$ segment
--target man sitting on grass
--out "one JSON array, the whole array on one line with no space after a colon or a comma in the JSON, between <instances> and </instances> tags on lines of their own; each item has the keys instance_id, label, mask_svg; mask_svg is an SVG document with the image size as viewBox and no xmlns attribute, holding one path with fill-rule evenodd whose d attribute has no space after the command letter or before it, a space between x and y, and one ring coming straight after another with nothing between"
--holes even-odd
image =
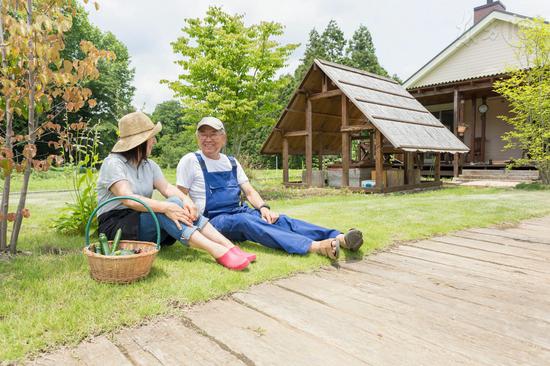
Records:
<instances>
[{"instance_id":1,"label":"man sitting on grass","mask_svg":"<svg viewBox=\"0 0 550 366\"><path fill-rule=\"evenodd\" d=\"M212 117L205 117L197 124L196 133L200 150L182 157L177 167L177 187L194 201L200 213L210 219L210 223L227 238L234 241L250 240L271 248L281 249L289 253L302 254L313 252L335 259L339 256L340 246L355 251L363 244L362 231L353 229L344 234L337 230L325 228L273 212L250 183L241 166L235 158L220 153L227 140L224 125L219 119ZM252 207L240 202L241 189Z\"/></svg>"}]
</instances>

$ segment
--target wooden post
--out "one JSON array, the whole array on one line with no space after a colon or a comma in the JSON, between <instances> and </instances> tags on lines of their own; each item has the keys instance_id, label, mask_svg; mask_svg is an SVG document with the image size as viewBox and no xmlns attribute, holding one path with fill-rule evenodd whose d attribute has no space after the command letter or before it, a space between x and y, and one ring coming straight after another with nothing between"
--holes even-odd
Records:
<instances>
[{"instance_id":1,"label":"wooden post","mask_svg":"<svg viewBox=\"0 0 550 366\"><path fill-rule=\"evenodd\" d=\"M342 187L348 187L349 185L350 154L350 140L348 132L342 132ZM347 98L345 95L341 95L341 109L342 123L342 127L348 127L348 121Z\"/></svg>"},{"instance_id":2,"label":"wooden post","mask_svg":"<svg viewBox=\"0 0 550 366\"><path fill-rule=\"evenodd\" d=\"M410 184L412 184L410 177L411 173L414 168L414 162L413 157L411 152L405 151L404 154L404 183L405 185Z\"/></svg>"},{"instance_id":3,"label":"wooden post","mask_svg":"<svg viewBox=\"0 0 550 366\"><path fill-rule=\"evenodd\" d=\"M383 141L383 137L379 130L376 128L375 137L375 145L376 155L375 159L376 179L376 183L375 187L379 189L381 193L384 189L383 178L383 147L382 145Z\"/></svg>"},{"instance_id":4,"label":"wooden post","mask_svg":"<svg viewBox=\"0 0 550 366\"><path fill-rule=\"evenodd\" d=\"M373 163L374 161L374 136L371 129L371 131L369 133L369 157L370 163Z\"/></svg>"},{"instance_id":5,"label":"wooden post","mask_svg":"<svg viewBox=\"0 0 550 366\"><path fill-rule=\"evenodd\" d=\"M485 162L486 136L486 113L482 113L484 114L481 114L481 154L480 152L481 157L480 158L481 162ZM487 102L486 97L482 97L482 104L487 104Z\"/></svg>"},{"instance_id":6,"label":"wooden post","mask_svg":"<svg viewBox=\"0 0 550 366\"><path fill-rule=\"evenodd\" d=\"M458 138L458 132L459 112L459 96L458 89L454 89L453 102L453 132ZM459 173L459 154L455 152L453 159L453 175L454 177L458 177Z\"/></svg>"},{"instance_id":7,"label":"wooden post","mask_svg":"<svg viewBox=\"0 0 550 366\"><path fill-rule=\"evenodd\" d=\"M472 111L472 125L470 128L470 157L469 161L471 162L475 162L475 140L476 130L477 108L477 99L475 95L473 95L471 99Z\"/></svg>"},{"instance_id":8,"label":"wooden post","mask_svg":"<svg viewBox=\"0 0 550 366\"><path fill-rule=\"evenodd\" d=\"M318 157L318 167L319 171L322 171L323 169L323 159L324 149L323 138L324 136L322 132L321 133L317 135L318 143L318 151L317 149ZM322 130L322 125L321 128Z\"/></svg>"},{"instance_id":9,"label":"wooden post","mask_svg":"<svg viewBox=\"0 0 550 366\"><path fill-rule=\"evenodd\" d=\"M310 187L312 183L312 143L313 145L312 139L313 135L312 130L312 107L311 100L308 98L306 102L306 124L305 128L306 132L305 141L305 149L306 171L306 186Z\"/></svg>"},{"instance_id":10,"label":"wooden post","mask_svg":"<svg viewBox=\"0 0 550 366\"><path fill-rule=\"evenodd\" d=\"M440 152L436 152L435 154L434 173L434 179L436 182L440 182L440 170L441 154Z\"/></svg>"},{"instance_id":11,"label":"wooden post","mask_svg":"<svg viewBox=\"0 0 550 366\"><path fill-rule=\"evenodd\" d=\"M282 157L283 179L283 183L288 183L289 181L289 167L288 140L287 138L283 138Z\"/></svg>"},{"instance_id":12,"label":"wooden post","mask_svg":"<svg viewBox=\"0 0 550 366\"><path fill-rule=\"evenodd\" d=\"M327 92L328 90L328 77L324 74L323 73L322 80L322 92Z\"/></svg>"}]
</instances>

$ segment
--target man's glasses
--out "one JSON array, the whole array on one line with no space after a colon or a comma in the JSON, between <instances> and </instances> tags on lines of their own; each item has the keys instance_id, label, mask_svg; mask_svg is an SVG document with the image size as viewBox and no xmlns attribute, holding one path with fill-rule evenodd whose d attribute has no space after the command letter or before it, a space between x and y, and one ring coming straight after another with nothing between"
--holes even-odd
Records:
<instances>
[{"instance_id":1,"label":"man's glasses","mask_svg":"<svg viewBox=\"0 0 550 366\"><path fill-rule=\"evenodd\" d=\"M204 140L209 138L214 139L219 137L223 135L224 134L220 132L210 133L200 133L199 131L198 136L199 138Z\"/></svg>"}]
</instances>

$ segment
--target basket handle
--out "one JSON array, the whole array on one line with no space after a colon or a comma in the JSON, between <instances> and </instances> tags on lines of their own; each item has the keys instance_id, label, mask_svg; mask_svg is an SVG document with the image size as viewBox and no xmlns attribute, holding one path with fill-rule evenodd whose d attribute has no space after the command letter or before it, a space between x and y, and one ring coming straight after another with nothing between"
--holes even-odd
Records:
<instances>
[{"instance_id":1,"label":"basket handle","mask_svg":"<svg viewBox=\"0 0 550 366\"><path fill-rule=\"evenodd\" d=\"M146 203L139 199L134 197L128 196L116 196L105 201L97 206L92 213L89 218L85 229L85 237L86 247L89 248L90 242L89 233L92 221L96 214L99 209L108 203L119 200L126 200L124 199L132 200L141 204L145 207L152 216L155 223L157 234L156 246L160 251L160 228L158 220L154 212Z\"/></svg>"}]
</instances>

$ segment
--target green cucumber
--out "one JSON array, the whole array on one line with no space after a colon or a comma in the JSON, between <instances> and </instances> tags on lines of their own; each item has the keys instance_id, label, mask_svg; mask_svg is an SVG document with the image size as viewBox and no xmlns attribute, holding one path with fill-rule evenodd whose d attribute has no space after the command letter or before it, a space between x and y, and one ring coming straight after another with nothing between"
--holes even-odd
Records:
<instances>
[{"instance_id":1,"label":"green cucumber","mask_svg":"<svg viewBox=\"0 0 550 366\"><path fill-rule=\"evenodd\" d=\"M122 235L122 231L121 228L118 228L115 235L112 246L111 253L111 254L117 251L118 246Z\"/></svg>"},{"instance_id":2,"label":"green cucumber","mask_svg":"<svg viewBox=\"0 0 550 366\"><path fill-rule=\"evenodd\" d=\"M104 255L110 255L110 250L107 237L106 236L104 233L100 233L99 236L99 241L101 245L102 253Z\"/></svg>"}]
</instances>

